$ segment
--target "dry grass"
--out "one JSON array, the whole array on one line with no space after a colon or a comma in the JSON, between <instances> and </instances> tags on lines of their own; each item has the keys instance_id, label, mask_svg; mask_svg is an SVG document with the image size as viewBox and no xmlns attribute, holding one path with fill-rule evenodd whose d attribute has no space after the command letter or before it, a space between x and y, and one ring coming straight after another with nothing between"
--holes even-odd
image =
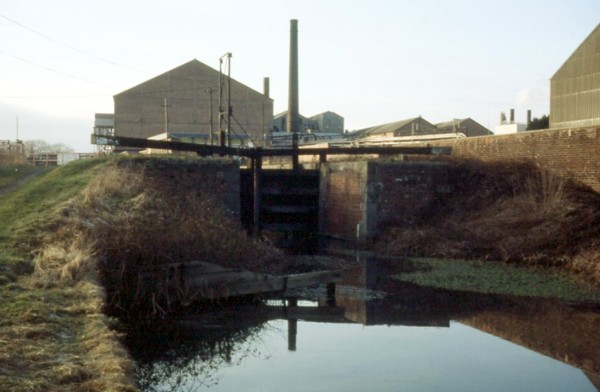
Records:
<instances>
[{"instance_id":1,"label":"dry grass","mask_svg":"<svg viewBox=\"0 0 600 392\"><path fill-rule=\"evenodd\" d=\"M436 200L430 209L412 226L390 227L377 246L383 253L392 254L458 258L478 258L523 263L539 266L562 266L580 273L600 286L600 277L598 264L600 236L600 195L588 188L560 178L531 164L520 162L498 162L460 161L453 166L451 179L456 191Z\"/></svg>"},{"instance_id":2,"label":"dry grass","mask_svg":"<svg viewBox=\"0 0 600 392\"><path fill-rule=\"evenodd\" d=\"M101 287L85 280L72 287L39 288L35 278L23 278L21 283L2 288L0 311L3 317L0 327L0 342L3 348L0 358L0 383L3 391L98 391L102 390L133 391L133 368L128 356L119 343L116 334L107 328L109 321L102 312L103 305ZM94 355L98 347L111 347L111 351L98 355Z\"/></svg>"},{"instance_id":3,"label":"dry grass","mask_svg":"<svg viewBox=\"0 0 600 392\"><path fill-rule=\"evenodd\" d=\"M119 309L126 311L143 310L143 299L134 297L136 272L141 268L166 262L186 260L200 260L266 270L279 254L271 248L248 238L229 216L203 195L190 189L192 185L165 175L161 168L182 168L187 171L202 170L220 163L193 161L173 164L169 159L158 160L128 158L83 165L68 165L43 179L10 194L6 200L15 204L8 212L8 204L1 217L12 223L12 227L4 231L14 239L20 250L14 255L35 255L33 274L7 279L0 288L0 352L0 389L10 391L98 391L102 390L121 391L136 390L132 383L134 370L131 360L119 341L119 335L111 326L116 323L105 312L109 303L112 310ZM19 204L19 200L35 201L35 209ZM80 188L95 176L82 193ZM20 216L19 222L12 222L12 216Z\"/></svg>"},{"instance_id":4,"label":"dry grass","mask_svg":"<svg viewBox=\"0 0 600 392\"><path fill-rule=\"evenodd\" d=\"M140 271L168 263L197 260L233 267L264 271L270 270L280 258L281 253L269 246L248 237L237 222L212 199L194 190L193 185L173 181L167 176L161 175L161 170L169 167L169 162L162 162L160 167L149 168L150 160L135 160L131 161L118 161L111 165L88 186L81 199L64 206L61 213L65 221L36 259L36 276L47 284L59 281L63 284L73 284L85 277L98 274L107 292L107 302L112 310L127 313L159 308L168 310L174 305L171 298L155 298L151 301L139 293L138 276Z\"/></svg>"}]
</instances>

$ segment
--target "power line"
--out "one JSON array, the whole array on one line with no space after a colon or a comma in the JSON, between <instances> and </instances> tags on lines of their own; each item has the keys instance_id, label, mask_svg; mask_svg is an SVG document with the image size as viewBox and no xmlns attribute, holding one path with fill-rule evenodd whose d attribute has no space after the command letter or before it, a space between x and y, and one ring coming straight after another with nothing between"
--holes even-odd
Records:
<instances>
[{"instance_id":1,"label":"power line","mask_svg":"<svg viewBox=\"0 0 600 392\"><path fill-rule=\"evenodd\" d=\"M92 81L87 79L58 70L26 59L16 55L12 54L0 49L0 53L37 67L44 69L48 71L62 75L74 79L82 81L107 88L111 88L110 86Z\"/></svg>"},{"instance_id":2,"label":"power line","mask_svg":"<svg viewBox=\"0 0 600 392\"><path fill-rule=\"evenodd\" d=\"M111 97L111 95L104 94L102 95L66 95L62 96L58 95L38 96L0 96L0 99L65 99L92 98L107 97Z\"/></svg>"},{"instance_id":3,"label":"power line","mask_svg":"<svg viewBox=\"0 0 600 392\"><path fill-rule=\"evenodd\" d=\"M50 41L68 48L74 51L87 56L106 63L119 67L128 69L137 72L147 74L153 74L149 72L131 67L118 63L112 61L85 51L63 42L53 38L47 35L25 25L15 20L4 15L0 14L0 17L24 29L41 37Z\"/></svg>"}]
</instances>

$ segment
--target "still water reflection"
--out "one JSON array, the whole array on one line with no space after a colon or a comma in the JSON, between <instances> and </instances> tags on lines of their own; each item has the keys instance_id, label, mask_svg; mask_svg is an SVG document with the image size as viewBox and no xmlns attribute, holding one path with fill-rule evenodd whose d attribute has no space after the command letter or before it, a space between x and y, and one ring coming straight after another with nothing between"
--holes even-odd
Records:
<instances>
[{"instance_id":1,"label":"still water reflection","mask_svg":"<svg viewBox=\"0 0 600 392\"><path fill-rule=\"evenodd\" d=\"M345 283L337 289L335 306L326 306L326 301L300 301L297 307L284 307L282 302L272 301L265 305L247 305L185 318L173 334L150 338L139 333L130 344L139 366L139 386L146 391L366 391L596 391L600 383L600 343L598 337L600 314L594 309L583 309L553 301L478 295L424 289L383 278L387 272L370 262L347 274Z\"/></svg>"}]
</instances>

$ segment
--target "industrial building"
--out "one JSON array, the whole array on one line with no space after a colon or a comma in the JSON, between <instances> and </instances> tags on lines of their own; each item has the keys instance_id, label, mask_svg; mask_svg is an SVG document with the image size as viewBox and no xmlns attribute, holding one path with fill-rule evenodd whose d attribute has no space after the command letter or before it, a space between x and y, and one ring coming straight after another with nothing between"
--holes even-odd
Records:
<instances>
[{"instance_id":1,"label":"industrial building","mask_svg":"<svg viewBox=\"0 0 600 392\"><path fill-rule=\"evenodd\" d=\"M356 144L391 145L402 143L408 143L479 136L485 136L493 134L490 130L470 118L458 119L436 124L435 125L420 116L407 119L366 128L353 132L346 136Z\"/></svg>"},{"instance_id":2,"label":"industrial building","mask_svg":"<svg viewBox=\"0 0 600 392\"><path fill-rule=\"evenodd\" d=\"M462 133L467 137L486 136L494 134L487 128L470 118L466 118L464 119L456 119L440 123L435 124L438 129L444 134L457 133Z\"/></svg>"},{"instance_id":3,"label":"industrial building","mask_svg":"<svg viewBox=\"0 0 600 392\"><path fill-rule=\"evenodd\" d=\"M512 134L520 132L525 132L529 123L531 122L531 112L529 109L527 112L527 123L519 122L515 121L515 109L511 108L510 111L510 116L508 120L507 120L505 112L501 112L499 122L495 129L494 134L497 135L501 135Z\"/></svg>"},{"instance_id":4,"label":"industrial building","mask_svg":"<svg viewBox=\"0 0 600 392\"><path fill-rule=\"evenodd\" d=\"M571 55L552 77L550 83L551 90L550 97L550 128L574 128L600 125L600 23Z\"/></svg>"},{"instance_id":5,"label":"industrial building","mask_svg":"<svg viewBox=\"0 0 600 392\"><path fill-rule=\"evenodd\" d=\"M318 131L325 133L340 134L340 135L344 133L344 117L330 111L325 111L327 112L320 113L309 118L312 122Z\"/></svg>"},{"instance_id":6,"label":"industrial building","mask_svg":"<svg viewBox=\"0 0 600 392\"><path fill-rule=\"evenodd\" d=\"M330 111L328 111L308 117L299 114L299 132L314 132L343 135L344 131L344 117ZM273 130L276 132L287 132L287 110L274 116L273 121Z\"/></svg>"},{"instance_id":7,"label":"industrial building","mask_svg":"<svg viewBox=\"0 0 600 392\"><path fill-rule=\"evenodd\" d=\"M442 133L437 127L420 116L416 117L366 128L356 131L349 135L353 138L371 138L375 137L380 138L407 137L436 134Z\"/></svg>"},{"instance_id":8,"label":"industrial building","mask_svg":"<svg viewBox=\"0 0 600 392\"><path fill-rule=\"evenodd\" d=\"M272 122L272 128L274 132L279 133L284 132L288 132L287 125L287 111L279 113L274 116ZM306 117L300 114L298 116L298 122L299 132L309 132L312 128L312 122Z\"/></svg>"},{"instance_id":9,"label":"industrial building","mask_svg":"<svg viewBox=\"0 0 600 392\"><path fill-rule=\"evenodd\" d=\"M230 131L228 139L249 145L262 146L265 135L271 131L273 115L273 101L268 95L268 79L265 79L265 93L259 92L229 77L226 72L220 72L195 59L114 96L114 135L138 138L150 138L163 133L168 140L171 134L187 134L204 135L200 138L207 143L217 144L219 139L219 129L227 130L227 123ZM231 116L226 120L228 112Z\"/></svg>"}]
</instances>

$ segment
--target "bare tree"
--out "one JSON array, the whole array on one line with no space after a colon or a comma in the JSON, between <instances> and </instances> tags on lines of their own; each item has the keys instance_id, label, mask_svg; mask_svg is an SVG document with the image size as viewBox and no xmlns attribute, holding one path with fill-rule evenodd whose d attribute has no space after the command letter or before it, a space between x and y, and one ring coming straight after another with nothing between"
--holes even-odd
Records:
<instances>
[{"instance_id":1,"label":"bare tree","mask_svg":"<svg viewBox=\"0 0 600 392\"><path fill-rule=\"evenodd\" d=\"M61 143L51 144L46 142L42 140L29 140L24 142L25 150L30 153L51 153L70 152L74 152L74 149L71 147Z\"/></svg>"}]
</instances>

